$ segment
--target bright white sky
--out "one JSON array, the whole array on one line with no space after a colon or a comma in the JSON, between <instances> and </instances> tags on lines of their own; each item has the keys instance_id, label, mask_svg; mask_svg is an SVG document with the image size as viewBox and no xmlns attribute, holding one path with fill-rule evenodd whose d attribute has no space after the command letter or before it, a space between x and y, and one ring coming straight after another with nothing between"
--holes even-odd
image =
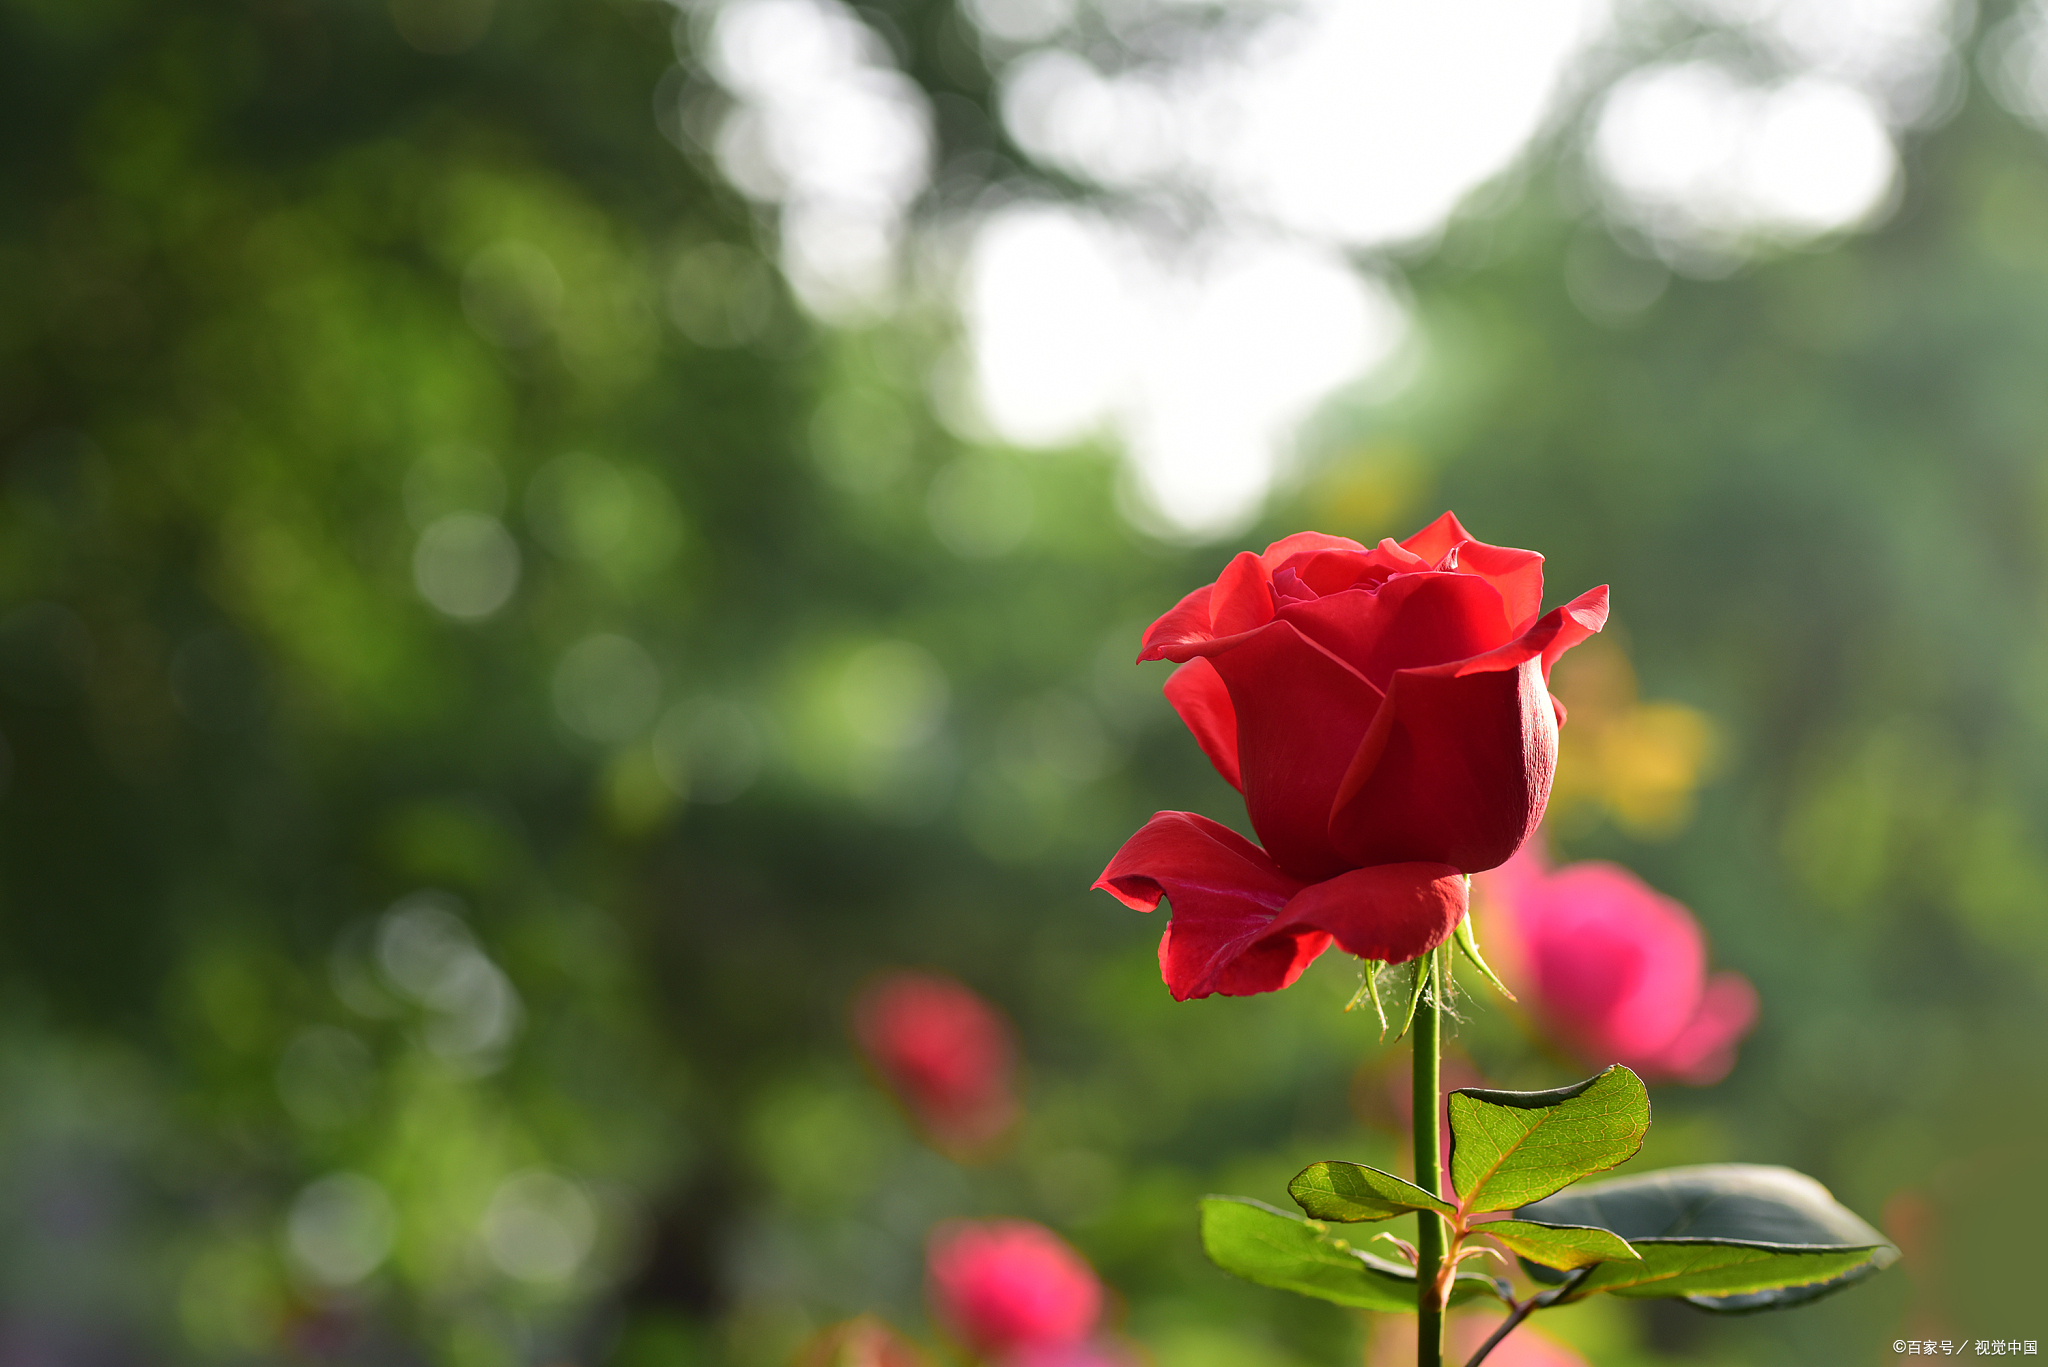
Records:
<instances>
[{"instance_id":1,"label":"bright white sky","mask_svg":"<svg viewBox=\"0 0 2048 1367\"><path fill-rule=\"evenodd\" d=\"M974 223L958 284L975 406L993 437L1044 448L1107 432L1125 449L1147 524L1169 536L1223 536L1254 516L1299 420L1330 394L1388 365L1409 340L1398 281L1351 264L1380 248L1428 241L1472 190L1505 172L1558 109L1591 54L1614 66L1644 40L1618 30L1604 0L1305 0L1268 7L1246 37L1115 75L1090 64L1079 31L1134 34L1178 0L962 0L999 75L1000 114L1017 143L1046 166L1111 192L1096 210L1050 202L1000 207ZM1944 116L1962 88L1953 0L1682 0L1679 19L1719 30L1672 52L1642 54L1594 111L1587 157L1608 209L1676 268L1712 275L1762 243L1817 238L1874 222L1896 197L1898 132ZM804 303L826 321L856 322L888 310L906 245L905 213L931 172L930 110L881 42L840 0L697 0L698 58L735 100L712 149L735 186L781 214L784 269ZM2041 21L2010 43L2008 87L2048 110L2048 48ZM1142 228L1161 203L1198 204L1200 228L1168 235ZM1768 57L1769 80L1726 59L1737 38Z\"/></svg>"}]
</instances>

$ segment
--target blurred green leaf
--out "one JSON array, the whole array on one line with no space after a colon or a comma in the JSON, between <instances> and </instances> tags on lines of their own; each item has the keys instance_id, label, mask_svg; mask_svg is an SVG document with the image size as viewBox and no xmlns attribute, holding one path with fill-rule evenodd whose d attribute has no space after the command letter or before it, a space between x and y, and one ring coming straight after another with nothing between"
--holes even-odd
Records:
<instances>
[{"instance_id":1,"label":"blurred green leaf","mask_svg":"<svg viewBox=\"0 0 2048 1367\"><path fill-rule=\"evenodd\" d=\"M1509 1209L1542 1198L1588 1174L1611 1168L1636 1154L1650 1123L1650 1106L1644 1083L1630 1070L1617 1064L1595 1077L1566 1088L1526 1093L1461 1087L1451 1092L1448 1104L1452 1134L1451 1171L1464 1210L1475 1212Z\"/></svg>"},{"instance_id":2,"label":"blurred green leaf","mask_svg":"<svg viewBox=\"0 0 2048 1367\"><path fill-rule=\"evenodd\" d=\"M1742 1295L1749 1303L1733 1308L1758 1309L1797 1303L1876 1271L1871 1248L1840 1250L1789 1250L1716 1241L1644 1241L1636 1245L1641 1262L1604 1262L1565 1299L1576 1300L1600 1290L1631 1297L1683 1297L1715 1309L1714 1300ZM1777 1292L1807 1293L1783 1296Z\"/></svg>"},{"instance_id":3,"label":"blurred green leaf","mask_svg":"<svg viewBox=\"0 0 2048 1367\"><path fill-rule=\"evenodd\" d=\"M1378 1221L1425 1209L1453 1216L1457 1209L1407 1181L1374 1168L1350 1162L1329 1161L1312 1164L1291 1180L1288 1192L1312 1219L1346 1222Z\"/></svg>"},{"instance_id":4,"label":"blurred green leaf","mask_svg":"<svg viewBox=\"0 0 2048 1367\"><path fill-rule=\"evenodd\" d=\"M1674 1169L1598 1183L1526 1206L1516 1213L1526 1221L1595 1226L1619 1234L1634 1246L1642 1262L1601 1266L1571 1292L1570 1300L1602 1290L1625 1296L1684 1296L1700 1307L1728 1313L1790 1306L1836 1290L1892 1264L1899 1253L1877 1230L1836 1202L1821 1183L1793 1170L1767 1165L1725 1164Z\"/></svg>"}]
</instances>

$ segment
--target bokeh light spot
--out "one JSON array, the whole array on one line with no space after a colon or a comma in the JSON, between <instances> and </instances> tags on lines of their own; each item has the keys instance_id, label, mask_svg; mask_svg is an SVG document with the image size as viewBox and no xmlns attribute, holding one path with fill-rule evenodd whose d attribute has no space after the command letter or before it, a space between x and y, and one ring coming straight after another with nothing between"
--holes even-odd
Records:
<instances>
[{"instance_id":1,"label":"bokeh light spot","mask_svg":"<svg viewBox=\"0 0 2048 1367\"><path fill-rule=\"evenodd\" d=\"M396 1217L389 1197L378 1183L357 1173L340 1172L323 1177L304 1188L293 1201L286 1222L286 1246L295 1266L317 1284L337 1289L361 1282L380 1266L392 1249L396 1233Z\"/></svg>"},{"instance_id":2,"label":"bokeh light spot","mask_svg":"<svg viewBox=\"0 0 2048 1367\"><path fill-rule=\"evenodd\" d=\"M520 1280L537 1283L560 1283L575 1275L591 1252L598 1230L597 1208L579 1184L552 1172L534 1170L515 1175L498 1188L484 1216L481 1233L488 1256L501 1271Z\"/></svg>"},{"instance_id":3,"label":"bokeh light spot","mask_svg":"<svg viewBox=\"0 0 2048 1367\"><path fill-rule=\"evenodd\" d=\"M483 513L460 512L437 519L420 534L413 558L414 585L423 599L440 612L457 620L476 621L490 617L506 604L519 584L520 558L517 544L499 520Z\"/></svg>"},{"instance_id":4,"label":"bokeh light spot","mask_svg":"<svg viewBox=\"0 0 2048 1367\"><path fill-rule=\"evenodd\" d=\"M501 970L482 952L458 911L460 902L448 894L425 889L396 902L379 922L375 944L377 961L388 981L403 995L428 1011L422 1037L431 1053L465 1073L482 1073L497 1067L524 1014L517 993Z\"/></svg>"}]
</instances>

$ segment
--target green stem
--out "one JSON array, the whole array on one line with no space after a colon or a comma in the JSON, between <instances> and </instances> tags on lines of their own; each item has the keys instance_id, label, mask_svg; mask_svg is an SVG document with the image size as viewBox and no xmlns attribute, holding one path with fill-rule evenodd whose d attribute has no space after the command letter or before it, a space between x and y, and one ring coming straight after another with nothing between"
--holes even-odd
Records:
<instances>
[{"instance_id":1,"label":"green stem","mask_svg":"<svg viewBox=\"0 0 2048 1367\"><path fill-rule=\"evenodd\" d=\"M1418 960L1416 987L1418 998L1414 1029L1412 1111L1415 1183L1432 1195L1440 1195L1441 1171L1439 1128L1440 1054L1440 1006L1433 988L1434 953ZM1442 1216L1426 1211L1418 1213L1417 1264L1418 1308L1418 1367L1442 1367L1443 1310L1437 1299L1436 1286L1445 1251L1446 1231Z\"/></svg>"}]
</instances>

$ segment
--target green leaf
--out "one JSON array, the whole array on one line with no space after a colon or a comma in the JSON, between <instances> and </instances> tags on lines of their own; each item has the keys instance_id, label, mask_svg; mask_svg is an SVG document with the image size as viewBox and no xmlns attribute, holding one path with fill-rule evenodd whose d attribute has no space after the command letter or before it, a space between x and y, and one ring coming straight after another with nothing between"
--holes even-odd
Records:
<instances>
[{"instance_id":1,"label":"green leaf","mask_svg":"<svg viewBox=\"0 0 2048 1367\"><path fill-rule=\"evenodd\" d=\"M1573 1291L1570 1300L1601 1291L1628 1297L1684 1297L1699 1304L1737 1295L1755 1295L1839 1284L1877 1270L1871 1263L1872 1249L1822 1250L1779 1249L1717 1241L1646 1240L1637 1245L1640 1263L1604 1263ZM1759 1309L1772 1307L1761 1301L1738 1308Z\"/></svg>"},{"instance_id":2,"label":"green leaf","mask_svg":"<svg viewBox=\"0 0 2048 1367\"><path fill-rule=\"evenodd\" d=\"M1593 1184L1523 1207L1516 1216L1533 1222L1598 1226L1626 1238L1641 1256L1641 1263L1602 1265L1572 1290L1571 1300L1601 1290L1624 1296L1682 1296L1703 1308L1725 1313L1780 1308L1830 1293L1890 1265L1899 1255L1877 1230L1837 1203L1818 1181L1789 1169L1764 1165L1728 1164L1672 1169Z\"/></svg>"},{"instance_id":3,"label":"green leaf","mask_svg":"<svg viewBox=\"0 0 2048 1367\"><path fill-rule=\"evenodd\" d=\"M1361 1251L1317 1221L1306 1220L1248 1198L1210 1195L1200 1201L1201 1235L1205 1251L1218 1268L1252 1282L1357 1308L1390 1313L1414 1312L1417 1307L1417 1286L1412 1268ZM1453 1283L1452 1305L1487 1296L1505 1300L1501 1282L1473 1274L1460 1274Z\"/></svg>"},{"instance_id":4,"label":"green leaf","mask_svg":"<svg viewBox=\"0 0 2048 1367\"><path fill-rule=\"evenodd\" d=\"M1446 1215L1456 1215L1456 1207L1393 1175L1356 1163L1331 1161L1312 1164L1293 1179L1288 1192L1312 1219L1352 1223L1383 1220L1419 1210L1431 1210Z\"/></svg>"},{"instance_id":5,"label":"green leaf","mask_svg":"<svg viewBox=\"0 0 2048 1367\"><path fill-rule=\"evenodd\" d=\"M1450 1094L1448 1105L1452 1134L1451 1171L1464 1210L1473 1213L1514 1208L1543 1198L1588 1174L1609 1169L1636 1154L1651 1120L1646 1087L1632 1071L1617 1064L1595 1077L1566 1088L1531 1093L1460 1087Z\"/></svg>"},{"instance_id":6,"label":"green leaf","mask_svg":"<svg viewBox=\"0 0 2048 1367\"><path fill-rule=\"evenodd\" d=\"M1568 1271L1609 1260L1636 1261L1641 1255L1624 1239L1608 1230L1595 1227L1541 1224L1519 1220L1506 1220L1474 1226L1474 1231L1495 1238L1523 1259L1550 1268Z\"/></svg>"}]
</instances>

